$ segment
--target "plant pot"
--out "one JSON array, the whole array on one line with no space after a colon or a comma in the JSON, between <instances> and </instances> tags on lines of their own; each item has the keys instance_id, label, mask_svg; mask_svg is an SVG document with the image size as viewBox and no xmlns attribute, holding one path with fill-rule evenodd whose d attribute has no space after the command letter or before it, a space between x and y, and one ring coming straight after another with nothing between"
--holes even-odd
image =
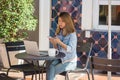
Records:
<instances>
[{"instance_id":1,"label":"plant pot","mask_svg":"<svg viewBox=\"0 0 120 80\"><path fill-rule=\"evenodd\" d=\"M8 68L9 67L8 62L7 54L6 51L5 44L0 44L0 65L3 67Z\"/></svg>"},{"instance_id":2,"label":"plant pot","mask_svg":"<svg viewBox=\"0 0 120 80\"><path fill-rule=\"evenodd\" d=\"M3 68L9 68L10 67L9 64L6 50L5 44L0 44L0 63ZM23 59L21 63L21 60L20 60L16 58L15 57L16 54L21 52L19 51L12 51L8 52L10 53L11 64L13 65L20 64L23 62ZM11 44L12 43L13 45L15 45L13 44L17 42L9 42L7 42ZM24 51L25 51L25 50L24 49Z\"/></svg>"},{"instance_id":3,"label":"plant pot","mask_svg":"<svg viewBox=\"0 0 120 80\"><path fill-rule=\"evenodd\" d=\"M0 39L0 44L3 43L3 39Z\"/></svg>"}]
</instances>

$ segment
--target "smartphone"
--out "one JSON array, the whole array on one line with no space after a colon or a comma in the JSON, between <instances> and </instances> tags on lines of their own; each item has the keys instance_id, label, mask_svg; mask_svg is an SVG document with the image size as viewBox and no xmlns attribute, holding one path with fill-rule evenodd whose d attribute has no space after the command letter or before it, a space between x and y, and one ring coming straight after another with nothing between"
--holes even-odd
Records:
<instances>
[{"instance_id":1,"label":"smartphone","mask_svg":"<svg viewBox=\"0 0 120 80\"><path fill-rule=\"evenodd\" d=\"M52 36L48 36L48 38L52 38Z\"/></svg>"},{"instance_id":2,"label":"smartphone","mask_svg":"<svg viewBox=\"0 0 120 80\"><path fill-rule=\"evenodd\" d=\"M52 37L54 36L48 36L48 38L56 38L56 36Z\"/></svg>"}]
</instances>

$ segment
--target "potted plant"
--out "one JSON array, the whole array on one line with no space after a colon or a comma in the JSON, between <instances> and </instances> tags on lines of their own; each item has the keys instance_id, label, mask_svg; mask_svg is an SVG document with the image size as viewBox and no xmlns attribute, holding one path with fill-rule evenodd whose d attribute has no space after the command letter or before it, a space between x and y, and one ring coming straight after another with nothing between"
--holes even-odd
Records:
<instances>
[{"instance_id":1,"label":"potted plant","mask_svg":"<svg viewBox=\"0 0 120 80\"><path fill-rule=\"evenodd\" d=\"M27 33L28 31L32 31L35 30L37 22L37 20L34 16L34 14L33 16L34 12L35 8L34 9L33 2L35 0L0 0L0 39L3 39L3 42L12 42L12 43L21 41L27 37ZM8 56L4 53L6 52L5 46L4 44L0 44L0 55L1 53L0 57L4 59L3 61L7 61L5 60L6 58L4 57ZM4 62L5 65L8 63Z\"/></svg>"},{"instance_id":2,"label":"potted plant","mask_svg":"<svg viewBox=\"0 0 120 80\"><path fill-rule=\"evenodd\" d=\"M14 42L12 41L16 42L14 41L20 41L26 38L27 36L27 32L25 31L30 30L35 30L37 22L37 20L33 15L35 8L34 10L33 1L35 0L1 0L0 3L0 38L4 38L4 42L12 42L10 41Z\"/></svg>"}]
</instances>

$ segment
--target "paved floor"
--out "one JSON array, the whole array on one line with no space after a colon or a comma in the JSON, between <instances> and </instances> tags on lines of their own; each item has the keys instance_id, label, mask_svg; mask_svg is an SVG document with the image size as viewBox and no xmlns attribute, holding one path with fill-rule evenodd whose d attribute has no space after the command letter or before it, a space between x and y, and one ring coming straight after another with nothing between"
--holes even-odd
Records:
<instances>
[{"instance_id":1,"label":"paved floor","mask_svg":"<svg viewBox=\"0 0 120 80\"><path fill-rule=\"evenodd\" d=\"M87 74L74 73L69 73L70 80L79 80L79 78ZM10 71L9 76L14 77L22 78L23 76L22 72L11 72ZM60 75L57 75L56 78L56 80L65 80L65 77ZM27 76L27 79L25 80L30 80L31 76ZM43 78L45 79L43 80L46 80L45 76L47 75L45 73ZM1 73L3 73L2 71ZM5 71L4 73L6 73Z\"/></svg>"},{"instance_id":2,"label":"paved floor","mask_svg":"<svg viewBox=\"0 0 120 80\"><path fill-rule=\"evenodd\" d=\"M88 80L87 75L84 73L69 73L70 79L71 80ZM95 80L108 80L107 74L104 74L99 73L95 74ZM9 76L22 78L23 76L24 75L20 72L10 72ZM56 78L56 80L65 80L64 77L65 76L57 75ZM112 75L112 79L110 80L119 80L119 77L120 75ZM27 76L27 79L25 80L32 80L30 79L31 77L31 76ZM44 74L44 80L47 80L45 78L46 74ZM91 75L89 76L91 77ZM3 73L3 72L2 71L2 73ZM91 79L91 80L92 80L93 79Z\"/></svg>"}]
</instances>

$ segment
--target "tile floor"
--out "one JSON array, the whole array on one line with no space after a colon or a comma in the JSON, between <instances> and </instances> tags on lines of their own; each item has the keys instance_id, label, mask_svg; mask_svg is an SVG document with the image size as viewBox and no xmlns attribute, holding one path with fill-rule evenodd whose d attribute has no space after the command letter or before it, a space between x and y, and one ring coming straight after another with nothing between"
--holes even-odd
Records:
<instances>
[{"instance_id":1,"label":"tile floor","mask_svg":"<svg viewBox=\"0 0 120 80\"><path fill-rule=\"evenodd\" d=\"M81 76L82 77L86 75L87 74L81 73L82 74L78 73L69 73L70 79L71 80L79 80ZM11 72L10 71L9 76L14 77L22 78L23 76L22 72ZM57 75L56 78L56 80L65 80L65 77L60 75ZM27 76L27 79L25 80L32 80L30 79L31 77L31 76ZM47 80L45 78L46 74L44 74L44 78L43 76L44 80ZM3 73L2 71L1 73ZM6 73L5 71L4 73Z\"/></svg>"},{"instance_id":2,"label":"tile floor","mask_svg":"<svg viewBox=\"0 0 120 80\"><path fill-rule=\"evenodd\" d=\"M87 75L84 73L70 73L69 72L70 80L88 80ZM98 73L96 74L95 75L95 80L109 80L107 78L107 74L104 74ZM10 72L9 76L22 78L23 74L20 72ZM118 75L112 75L112 79L110 80L119 80L119 78L120 74ZM64 77L65 76L57 75L56 78L56 80L65 80ZM31 80L30 77L32 76L27 76L27 79L25 80ZM44 76L44 80L46 80L45 77L45 73ZM91 77L91 75L89 76ZM3 72L2 71L2 73L3 73ZM91 80L92 80L93 79L91 79Z\"/></svg>"}]
</instances>

